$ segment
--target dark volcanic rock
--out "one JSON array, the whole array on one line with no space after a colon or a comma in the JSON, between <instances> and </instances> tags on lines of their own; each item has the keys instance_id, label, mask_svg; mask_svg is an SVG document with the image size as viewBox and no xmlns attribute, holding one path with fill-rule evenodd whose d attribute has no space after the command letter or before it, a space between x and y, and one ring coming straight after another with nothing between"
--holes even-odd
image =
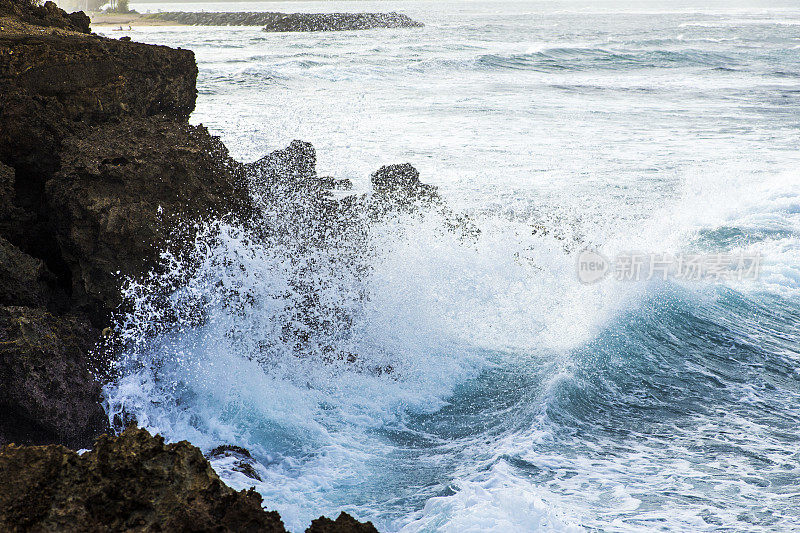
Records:
<instances>
[{"instance_id":1,"label":"dark volcanic rock","mask_svg":"<svg viewBox=\"0 0 800 533\"><path fill-rule=\"evenodd\" d=\"M74 447L87 447L96 435L107 429L106 415L100 405L100 386L89 374L88 351L99 334L86 321L76 317L56 317L44 311L22 307L0 307L0 414L0 442L9 441L38 443L61 442Z\"/></svg>"},{"instance_id":2,"label":"dark volcanic rock","mask_svg":"<svg viewBox=\"0 0 800 533\"><path fill-rule=\"evenodd\" d=\"M263 510L261 496L253 490L237 492L223 483L199 450L186 441L165 445L163 437L150 435L146 430L130 427L117 437L100 436L91 451L80 455L62 446L6 446L0 450L0 530L12 532L20 531L164 531L285 533L285 528L277 512ZM323 516L313 521L307 531L314 533L378 533L371 522L361 523L344 512L334 521Z\"/></svg>"},{"instance_id":3,"label":"dark volcanic rock","mask_svg":"<svg viewBox=\"0 0 800 533\"><path fill-rule=\"evenodd\" d=\"M92 259L68 260L72 252L85 253L88 248L75 246L71 240L96 239L98 250L110 242L100 233L87 237L86 232L103 224L89 218L77 219L78 213L62 211L73 196L83 196L98 211L114 202L113 196L138 186L140 195L155 203L171 194L170 202L175 205L174 193L185 188L194 193L204 185L170 187L164 185L175 172L163 179L158 175L167 167L191 167L200 159L207 159L205 166L198 165L197 173L208 171L216 154L198 155L211 141L203 129L194 136L185 122L196 101L195 81L197 69L192 52L115 40L66 31L37 16L38 8L27 6L26 2L1 0L5 13L18 12L18 18L3 18L0 34L0 163L0 234L27 254L40 259L55 276L57 287L68 295L77 287L76 304L90 309L96 320L117 304L114 298L101 302L97 297L87 296L87 276L84 263ZM147 122L139 122L134 129L127 121L158 114L169 116L185 150L171 153L157 152L149 173L117 175L128 184L107 180L103 185L95 182L93 191L82 177L103 162L87 158L104 153L111 162L143 152L135 144L145 147L167 142L164 120L156 120L153 135ZM149 244L146 229L134 237L138 246L128 252L124 247L106 251L106 255L124 252L115 262L97 257L95 277L107 277L118 270L126 275L146 263L146 259L129 266L127 260ZM86 138L98 144L96 152L81 160ZM190 169L183 172L201 182L216 180L226 167L209 178L197 177ZM58 172L61 179L76 179L67 188L54 179ZM123 195L117 204L137 199L135 194ZM126 228L114 227L111 220L105 230L123 232ZM232 185L227 191L217 190L220 196L235 190ZM22 21L41 22L44 26L26 24ZM63 239L63 231L72 232L69 239ZM149 144L141 139L153 136ZM68 217L71 225L62 225Z\"/></svg>"},{"instance_id":4,"label":"dark volcanic rock","mask_svg":"<svg viewBox=\"0 0 800 533\"><path fill-rule=\"evenodd\" d=\"M44 27L49 27L90 34L90 19L81 11L69 14L58 8L54 2L48 1L40 6L31 1L0 0L0 17L13 17L29 24Z\"/></svg>"},{"instance_id":5,"label":"dark volcanic rock","mask_svg":"<svg viewBox=\"0 0 800 533\"><path fill-rule=\"evenodd\" d=\"M447 229L458 234L465 240L476 240L480 234L480 229L471 221L469 216L462 213L455 212L449 208L438 193L437 187L421 182L419 178L419 172L409 163L383 166L370 177L373 191L372 202L369 206L373 217L381 218L391 214L421 212L431 208L439 212Z\"/></svg>"},{"instance_id":6,"label":"dark volcanic rock","mask_svg":"<svg viewBox=\"0 0 800 533\"><path fill-rule=\"evenodd\" d=\"M180 118L186 118L194 108L196 96L195 82L197 69L192 52L98 37L30 26L6 25L0 35L0 160L16 169L18 180L24 180L26 187L31 188L58 165L57 156L62 138L73 133L78 126L99 123L125 116L146 116L164 113Z\"/></svg>"},{"instance_id":7,"label":"dark volcanic rock","mask_svg":"<svg viewBox=\"0 0 800 533\"><path fill-rule=\"evenodd\" d=\"M393 12L387 13L297 13L290 14L271 12L162 12L143 16L147 19L167 21L190 25L231 26L264 26L264 31L274 32L363 30L378 28L402 28L423 27L422 23L416 22L405 15Z\"/></svg>"},{"instance_id":8,"label":"dark volcanic rock","mask_svg":"<svg viewBox=\"0 0 800 533\"><path fill-rule=\"evenodd\" d=\"M243 215L249 211L249 194L244 180L238 176L239 165L229 157L226 147L202 127L160 116L147 118L132 118L88 128L81 134L64 140L60 169L46 185L46 200L52 208L51 223L64 262L71 271L72 304L100 321L120 302L120 276L135 276L154 268L167 239L175 236L170 232L182 221L198 220L231 213Z\"/></svg>"},{"instance_id":9,"label":"dark volcanic rock","mask_svg":"<svg viewBox=\"0 0 800 533\"><path fill-rule=\"evenodd\" d=\"M185 119L195 106L197 70L192 52L67 32L51 26L32 26L7 18L0 34L0 162L0 233L26 253L41 259L68 291L77 288L77 303L83 307L88 299L103 300L101 312L115 305L114 297L106 300L107 292L96 296L96 283L87 280L86 267L91 258L74 256L95 250L113 255L121 251L124 256L111 260L101 257L92 266L101 278L119 270L126 275L142 269L154 253L148 248L161 242L152 229L158 208L182 207L193 214L208 214L224 204L231 210L239 208L246 193L233 180L231 162L224 147L203 129L188 126ZM3 0L4 12L21 12L20 19L38 21L36 8L23 9L24 3ZM137 210L139 215L136 221L120 219ZM145 225L131 236L131 224Z\"/></svg>"},{"instance_id":10,"label":"dark volcanic rock","mask_svg":"<svg viewBox=\"0 0 800 533\"><path fill-rule=\"evenodd\" d=\"M240 175L241 166L230 159L222 143L203 128L188 125L187 118L195 105L197 69L192 52L86 35L85 15L67 15L50 3L41 8L23 0L0 0L0 305L5 306L1 318L0 440L22 443L57 443L83 447L105 428L105 417L99 403L99 383L88 370L88 356L111 311L120 303L119 283L122 276L140 276L154 265L165 240L192 240L192 220L230 212L245 213L250 200Z\"/></svg>"},{"instance_id":11,"label":"dark volcanic rock","mask_svg":"<svg viewBox=\"0 0 800 533\"><path fill-rule=\"evenodd\" d=\"M336 184L335 179L318 177L316 170L316 151L310 143L294 140L287 148L275 151L252 163L243 166L243 170L262 205L275 204L276 208L267 207L271 210L278 210L282 213L280 217L270 220L271 232L276 231L297 237L303 235L302 239L294 240L320 244L329 240L331 234L342 221L338 203L332 200L331 190Z\"/></svg>"},{"instance_id":12,"label":"dark volcanic rock","mask_svg":"<svg viewBox=\"0 0 800 533\"><path fill-rule=\"evenodd\" d=\"M377 530L371 522L361 523L348 514L343 511L335 521L325 517L321 517L313 521L310 527L306 529L306 533L377 533Z\"/></svg>"},{"instance_id":13,"label":"dark volcanic rock","mask_svg":"<svg viewBox=\"0 0 800 533\"><path fill-rule=\"evenodd\" d=\"M431 202L440 200L436 187L423 183L419 179L419 172L411 165L407 163L383 166L370 177L374 192L378 198L388 200L398 205L402 206L415 201L422 201Z\"/></svg>"},{"instance_id":14,"label":"dark volcanic rock","mask_svg":"<svg viewBox=\"0 0 800 533\"><path fill-rule=\"evenodd\" d=\"M261 481L262 479L254 467L255 461L248 450L239 446L231 445L223 445L215 448L209 452L207 456L210 460L212 459L229 458L231 463L228 467L232 470L241 473L254 480Z\"/></svg>"},{"instance_id":15,"label":"dark volcanic rock","mask_svg":"<svg viewBox=\"0 0 800 533\"><path fill-rule=\"evenodd\" d=\"M316 151L310 143L295 140L285 149L277 150L258 160L245 166L246 173L270 185L279 181L285 182L293 181L299 184L307 183L316 179Z\"/></svg>"},{"instance_id":16,"label":"dark volcanic rock","mask_svg":"<svg viewBox=\"0 0 800 533\"><path fill-rule=\"evenodd\" d=\"M130 428L117 437L100 437L92 451L81 456L62 446L25 447L7 446L0 453L0 531L222 531L285 532L278 513L264 511L261 506L261 496L253 490L237 492L223 484L199 449L186 442L164 445L163 438L151 435L143 429Z\"/></svg>"}]
</instances>

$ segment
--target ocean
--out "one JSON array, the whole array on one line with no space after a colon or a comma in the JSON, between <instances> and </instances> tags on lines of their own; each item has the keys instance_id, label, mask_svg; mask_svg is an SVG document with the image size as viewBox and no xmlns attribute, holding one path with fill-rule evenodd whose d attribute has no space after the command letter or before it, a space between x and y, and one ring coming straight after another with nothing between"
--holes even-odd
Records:
<instances>
[{"instance_id":1,"label":"ocean","mask_svg":"<svg viewBox=\"0 0 800 533\"><path fill-rule=\"evenodd\" d=\"M194 50L199 66L197 107L191 118L221 137L235 158L248 163L299 138L315 145L320 175L351 179L357 194L369 191L369 175L384 164L410 162L455 211L467 214L481 235L471 240L447 229L442 213L400 216L373 224L366 240L337 235L324 247L310 249L295 238L263 243L226 218L208 223L191 258L164 256L164 270L125 287L133 309L117 326L125 341L117 378L104 389L110 419L128 416L171 441L187 439L207 451L224 443L246 447L254 457L258 481L236 470L229 457L211 461L224 480L236 488L255 486L292 531L301 531L313 517L345 511L386 531L790 531L800 527L800 5L792 1L386 1L135 3L130 7L145 11L398 11L426 24L424 28L322 33L266 33L255 27L139 27L100 34ZM587 246L610 258L628 253L759 257L758 275L717 279L654 275L581 284L575 269L579 254ZM358 355L358 365L311 353L294 354L282 333L296 319L298 278L327 306L348 315L311 340ZM264 225L280 225L289 215L278 208L263 215Z\"/></svg>"}]
</instances>

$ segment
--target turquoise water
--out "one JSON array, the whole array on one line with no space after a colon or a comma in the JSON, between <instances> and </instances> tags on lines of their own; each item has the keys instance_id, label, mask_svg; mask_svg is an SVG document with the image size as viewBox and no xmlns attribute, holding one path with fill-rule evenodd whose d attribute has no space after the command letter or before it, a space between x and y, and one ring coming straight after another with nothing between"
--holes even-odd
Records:
<instances>
[{"instance_id":1,"label":"turquoise water","mask_svg":"<svg viewBox=\"0 0 800 533\"><path fill-rule=\"evenodd\" d=\"M468 212L483 232L475 243L444 230L440 214L390 219L371 227L365 241L344 236L298 258L299 241L262 242L222 221L198 241L195 271L176 261L162 274L127 289L137 308L119 325L128 342L119 380L105 389L110 415L125 412L172 440L188 439L205 449L227 442L245 446L255 455L261 483L248 479L221 459L213 465L235 487L255 486L293 530L301 531L317 515L345 510L388 531L637 531L670 530L788 531L800 525L800 181L797 136L800 119L800 7L788 2L505 2L362 2L132 4L137 10L401 11L426 24L425 29L307 34L267 34L256 28L153 27L107 34L195 50L200 70L198 106L191 119L219 134L237 158L249 162L298 138L316 145L319 174L350 178L358 191L367 191L369 174L383 164L411 161L454 208ZM610 256L622 251L761 254L759 279L727 282L660 280L579 284L575 271L576 254L587 244ZM350 316L314 340L358 354L363 364L329 363L321 353L298 358L280 335L303 296L294 290L297 279L314 288L322 302ZM278 206L263 212L266 226L293 217ZM395 370L388 376L362 370L388 365Z\"/></svg>"}]
</instances>

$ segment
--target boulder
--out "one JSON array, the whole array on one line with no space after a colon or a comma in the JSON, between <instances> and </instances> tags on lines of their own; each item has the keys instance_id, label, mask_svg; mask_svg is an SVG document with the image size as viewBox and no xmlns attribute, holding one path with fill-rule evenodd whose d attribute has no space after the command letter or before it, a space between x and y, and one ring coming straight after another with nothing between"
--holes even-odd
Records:
<instances>
[{"instance_id":1,"label":"boulder","mask_svg":"<svg viewBox=\"0 0 800 533\"><path fill-rule=\"evenodd\" d=\"M313 520L311 526L306 529L306 533L378 533L377 530L371 522L361 523L347 513L342 512L335 521L323 516L317 519Z\"/></svg>"},{"instance_id":2,"label":"boulder","mask_svg":"<svg viewBox=\"0 0 800 533\"><path fill-rule=\"evenodd\" d=\"M480 234L480 230L467 214L454 212L440 196L437 187L421 182L419 178L420 174L410 163L383 166L371 176L371 183L373 191L372 202L368 205L371 215L374 219L379 219L399 213L421 213L432 208L443 217L444 227L448 230L459 235L465 241L475 241Z\"/></svg>"},{"instance_id":3,"label":"boulder","mask_svg":"<svg viewBox=\"0 0 800 533\"><path fill-rule=\"evenodd\" d=\"M436 187L420 182L419 173L410 163L383 166L370 177L373 191L377 199L391 202L399 206L404 206L416 202L438 202L440 198Z\"/></svg>"},{"instance_id":4,"label":"boulder","mask_svg":"<svg viewBox=\"0 0 800 533\"><path fill-rule=\"evenodd\" d=\"M61 446L21 447L9 444L0 453L0 531L242 531L281 533L285 531L279 514L262 510L260 495L253 490L237 492L222 482L198 449L185 441L167 445L160 436L153 437L144 429L130 428L117 437L100 436L92 450L81 455Z\"/></svg>"},{"instance_id":5,"label":"boulder","mask_svg":"<svg viewBox=\"0 0 800 533\"><path fill-rule=\"evenodd\" d=\"M263 481L255 468L255 460L247 449L234 445L221 445L211 450L207 455L209 460L222 460L225 464L220 467L241 473L250 478L257 481Z\"/></svg>"}]
</instances>

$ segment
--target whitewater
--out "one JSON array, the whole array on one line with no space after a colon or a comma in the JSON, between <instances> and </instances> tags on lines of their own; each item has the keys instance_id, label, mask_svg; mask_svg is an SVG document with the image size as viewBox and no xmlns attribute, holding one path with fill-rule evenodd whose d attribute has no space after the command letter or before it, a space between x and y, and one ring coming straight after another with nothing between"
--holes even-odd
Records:
<instances>
[{"instance_id":1,"label":"whitewater","mask_svg":"<svg viewBox=\"0 0 800 533\"><path fill-rule=\"evenodd\" d=\"M314 517L346 511L384 531L787 531L800 527L800 123L800 7L794 2L424 1L130 3L137 11L398 11L424 23L424 28L276 35L245 27L140 27L108 36L192 49L199 67L197 108L191 119L219 135L237 159L250 162L299 138L315 145L318 175L351 179L356 194L369 191L369 175L384 164L410 162L454 211L467 214L480 234L471 238L447 229L447 217L435 209L368 222L365 232L309 247L303 239L312 224L289 206L262 206L262 227L289 227L291 236L257 236L228 217L206 223L189 258L164 252L162 270L124 287L132 309L114 328L122 340L116 379L103 391L110 420L118 426L128 418L172 441L187 439L207 452L222 444L240 445L251 452L259 481L236 469L231 457L214 458L211 465L235 488L255 487L291 530L300 531ZM577 255L588 245L611 257L618 252L759 254L762 260L758 279L710 281L658 279L581 284L576 273ZM285 336L306 296L298 287L311 287L322 309L337 310L300 358ZM332 344L358 361L325 356Z\"/></svg>"}]
</instances>

